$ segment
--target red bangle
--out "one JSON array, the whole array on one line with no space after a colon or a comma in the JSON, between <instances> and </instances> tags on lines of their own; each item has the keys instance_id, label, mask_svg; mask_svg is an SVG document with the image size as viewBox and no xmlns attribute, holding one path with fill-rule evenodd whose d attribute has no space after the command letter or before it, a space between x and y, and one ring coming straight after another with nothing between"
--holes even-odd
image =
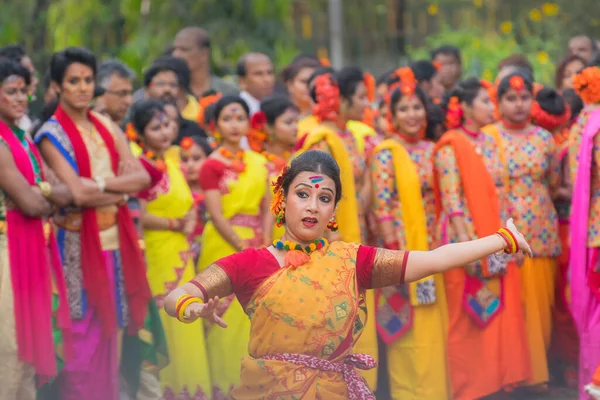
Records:
<instances>
[{"instance_id":1,"label":"red bangle","mask_svg":"<svg viewBox=\"0 0 600 400\"><path fill-rule=\"evenodd\" d=\"M194 279L193 279L188 282L188 283L192 284L198 288L202 293L204 297L203 301L206 302L209 300L207 292L203 285L198 282Z\"/></svg>"},{"instance_id":2,"label":"red bangle","mask_svg":"<svg viewBox=\"0 0 600 400\"><path fill-rule=\"evenodd\" d=\"M503 232L499 231L497 232L496 232L504 241L506 245L505 250L504 248L504 253L508 254L512 253L511 252L512 245L509 239Z\"/></svg>"},{"instance_id":3,"label":"red bangle","mask_svg":"<svg viewBox=\"0 0 600 400\"><path fill-rule=\"evenodd\" d=\"M406 269L408 258L410 251L405 251L403 257L401 268L400 280L399 284L404 284L405 278Z\"/></svg>"},{"instance_id":4,"label":"red bangle","mask_svg":"<svg viewBox=\"0 0 600 400\"><path fill-rule=\"evenodd\" d=\"M520 249L519 246L518 242L515 236L509 229L505 229L505 230L511 237L514 240L516 248L515 250L515 254L518 253Z\"/></svg>"},{"instance_id":5,"label":"red bangle","mask_svg":"<svg viewBox=\"0 0 600 400\"><path fill-rule=\"evenodd\" d=\"M183 304L188 300L191 298L193 298L193 296L189 295L185 297L177 304L176 309L176 315L179 315L180 309Z\"/></svg>"}]
</instances>

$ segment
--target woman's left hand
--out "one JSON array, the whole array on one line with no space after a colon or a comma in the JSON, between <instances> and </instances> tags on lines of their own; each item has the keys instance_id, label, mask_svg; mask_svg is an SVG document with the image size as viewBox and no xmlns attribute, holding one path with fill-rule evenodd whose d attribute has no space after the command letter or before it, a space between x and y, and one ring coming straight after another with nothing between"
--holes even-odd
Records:
<instances>
[{"instance_id":1,"label":"woman's left hand","mask_svg":"<svg viewBox=\"0 0 600 400\"><path fill-rule=\"evenodd\" d=\"M506 227L514 236L518 242L518 246L524 255L529 257L533 257L533 253L530 246L523 235L519 231L515 225L513 220L511 217L506 223Z\"/></svg>"}]
</instances>

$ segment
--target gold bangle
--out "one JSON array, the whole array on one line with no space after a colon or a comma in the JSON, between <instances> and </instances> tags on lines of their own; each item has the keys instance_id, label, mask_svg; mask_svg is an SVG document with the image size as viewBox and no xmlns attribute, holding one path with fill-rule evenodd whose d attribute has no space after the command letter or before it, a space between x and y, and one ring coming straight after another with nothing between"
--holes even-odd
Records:
<instances>
[{"instance_id":1,"label":"gold bangle","mask_svg":"<svg viewBox=\"0 0 600 400\"><path fill-rule=\"evenodd\" d=\"M185 323L189 323L194 322L189 320L185 317L185 311L190 304L197 303L202 303L199 298L186 294L179 297L176 305L177 319L181 322Z\"/></svg>"},{"instance_id":2,"label":"gold bangle","mask_svg":"<svg viewBox=\"0 0 600 400\"><path fill-rule=\"evenodd\" d=\"M52 194L52 187L49 182L43 181L41 181L36 184L40 190L43 197L45 198L49 198Z\"/></svg>"}]
</instances>

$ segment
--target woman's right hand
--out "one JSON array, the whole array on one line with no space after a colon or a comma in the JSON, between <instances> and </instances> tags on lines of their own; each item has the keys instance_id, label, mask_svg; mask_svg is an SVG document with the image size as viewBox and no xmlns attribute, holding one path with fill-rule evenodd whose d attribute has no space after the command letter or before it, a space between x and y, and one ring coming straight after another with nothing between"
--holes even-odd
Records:
<instances>
[{"instance_id":1,"label":"woman's right hand","mask_svg":"<svg viewBox=\"0 0 600 400\"><path fill-rule=\"evenodd\" d=\"M220 298L216 295L213 299L209 299L207 303L203 304L199 303L193 303L189 305L186 309L184 313L186 319L190 321L194 321L199 318L207 319L207 320L220 326L225 329L227 326L226 322L216 314L216 308Z\"/></svg>"},{"instance_id":2,"label":"woman's right hand","mask_svg":"<svg viewBox=\"0 0 600 400\"><path fill-rule=\"evenodd\" d=\"M524 255L529 257L533 257L533 253L531 248L523 234L521 234L515 225L514 221L511 217L506 223L506 227L514 236L518 242L518 246L520 250Z\"/></svg>"}]
</instances>

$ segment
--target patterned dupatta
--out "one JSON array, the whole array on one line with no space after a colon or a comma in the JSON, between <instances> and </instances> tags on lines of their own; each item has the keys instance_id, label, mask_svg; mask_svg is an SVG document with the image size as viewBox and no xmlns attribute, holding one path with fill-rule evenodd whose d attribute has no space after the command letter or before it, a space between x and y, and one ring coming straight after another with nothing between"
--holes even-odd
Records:
<instances>
[{"instance_id":1,"label":"patterned dupatta","mask_svg":"<svg viewBox=\"0 0 600 400\"><path fill-rule=\"evenodd\" d=\"M428 235L426 218L419 176L415 165L406 149L399 143L392 139L387 139L375 147L374 155L386 149L391 152L397 190L402 211L406 250L428 251ZM377 322L377 329L383 341L388 344L394 341L412 327L413 313L412 307L434 304L436 300L435 281L433 277L428 277L412 283L384 288L376 291Z\"/></svg>"},{"instance_id":2,"label":"patterned dupatta","mask_svg":"<svg viewBox=\"0 0 600 400\"><path fill-rule=\"evenodd\" d=\"M472 217L475 228L475 233L479 238L494 234L500 226L501 220L499 199L495 184L481 156L475 151L474 147L466 137L459 131L447 131L436 144L433 152L434 156L443 146L450 145L454 152L467 205ZM503 257L491 256L481 261L480 266L475 273L466 272L465 286L463 297L463 306L475 323L482 327L487 326L503 309L504 280L502 276L506 273L507 266ZM436 219L440 217L442 208L439 172L434 168L434 189L436 201ZM498 292L490 279L496 277L500 278L500 287Z\"/></svg>"},{"instance_id":3,"label":"patterned dupatta","mask_svg":"<svg viewBox=\"0 0 600 400\"><path fill-rule=\"evenodd\" d=\"M96 208L82 208L81 240L81 251L83 283L86 290L89 303L98 311L103 327L104 334L110 335L116 328L116 314L113 302L109 301L112 295L101 246L96 212ZM129 325L129 330L132 335L143 327L148 304L153 299L147 282L144 259L140 248L136 231L126 203L118 208L117 219L119 231L120 249L123 262L123 272L125 285L132 321ZM90 157L82 137L74 122L59 104L54 116L65 132L73 148L76 163L81 177L92 178ZM113 172L118 176L119 156L112 135L93 113L88 111L88 117L101 137L110 155Z\"/></svg>"},{"instance_id":4,"label":"patterned dupatta","mask_svg":"<svg viewBox=\"0 0 600 400\"><path fill-rule=\"evenodd\" d=\"M371 398L365 384L355 373L353 367L368 369L374 367L374 362L358 354L352 354L352 347L362 333L366 320L366 310L363 293L358 292L356 277L356 262L359 245L340 242L335 242L312 253L310 261L297 268L282 268L262 283L247 305L246 312L251 320L249 351L250 357L244 359L242 365L241 382L232 394L233 398L265 397L272 398L329 398L328 394L336 399L348 390L350 398ZM364 397L354 397L362 393Z\"/></svg>"},{"instance_id":5,"label":"patterned dupatta","mask_svg":"<svg viewBox=\"0 0 600 400\"><path fill-rule=\"evenodd\" d=\"M57 244L51 228L47 241L42 218L27 217L19 209L7 209L8 247L14 298L14 312L19 359L34 366L40 386L55 377L57 373L52 323L52 285L53 281L58 291L59 303L57 314L58 326L61 330L64 349L64 356L67 361L72 356L71 344L70 319L64 278ZM7 125L0 121L0 137L8 146L18 169L30 185L34 185L36 178L31 158L21 142ZM34 144L26 138L28 146L39 166L40 178L44 178L42 160Z\"/></svg>"}]
</instances>

